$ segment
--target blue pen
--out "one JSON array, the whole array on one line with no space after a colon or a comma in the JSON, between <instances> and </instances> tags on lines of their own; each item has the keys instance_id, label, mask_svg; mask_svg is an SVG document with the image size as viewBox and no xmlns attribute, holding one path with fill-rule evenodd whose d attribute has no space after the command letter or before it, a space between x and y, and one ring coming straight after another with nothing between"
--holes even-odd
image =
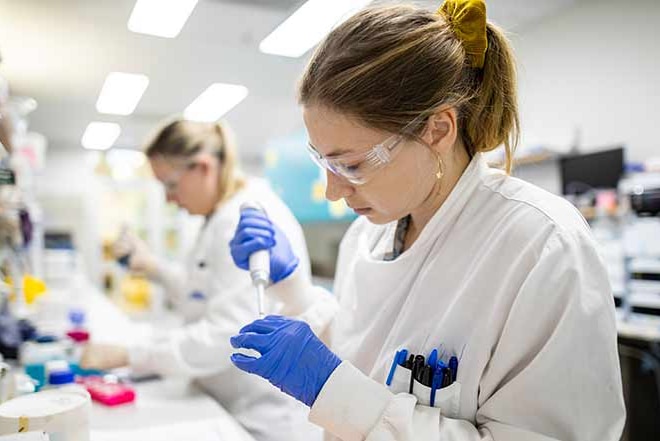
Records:
<instances>
[{"instance_id":1,"label":"blue pen","mask_svg":"<svg viewBox=\"0 0 660 441\"><path fill-rule=\"evenodd\" d=\"M444 365L441 361L437 366L434 371L431 387L430 404L431 407L434 407L435 401L436 390L442 388L442 382L444 370L445 370Z\"/></svg>"},{"instance_id":2,"label":"blue pen","mask_svg":"<svg viewBox=\"0 0 660 441\"><path fill-rule=\"evenodd\" d=\"M427 362L431 369L435 370L438 358L438 353L437 349L433 349L428 357Z\"/></svg>"},{"instance_id":3,"label":"blue pen","mask_svg":"<svg viewBox=\"0 0 660 441\"><path fill-rule=\"evenodd\" d=\"M407 359L408 357L408 353L407 349L402 349L400 352L398 363L400 366L404 367Z\"/></svg>"},{"instance_id":4,"label":"blue pen","mask_svg":"<svg viewBox=\"0 0 660 441\"><path fill-rule=\"evenodd\" d=\"M452 383L456 381L457 376L458 364L458 359L456 356L452 356L449 361L448 365L451 373L451 381Z\"/></svg>"},{"instance_id":5,"label":"blue pen","mask_svg":"<svg viewBox=\"0 0 660 441\"><path fill-rule=\"evenodd\" d=\"M389 386L391 385L395 371L396 368L399 363L399 357L402 351L397 351L394 357L388 376L386 381L386 385Z\"/></svg>"},{"instance_id":6,"label":"blue pen","mask_svg":"<svg viewBox=\"0 0 660 441\"><path fill-rule=\"evenodd\" d=\"M388 375L386 383L387 386L390 386L393 380L393 378L397 365L405 367L405 363L408 356L408 352L405 348L396 353Z\"/></svg>"}]
</instances>

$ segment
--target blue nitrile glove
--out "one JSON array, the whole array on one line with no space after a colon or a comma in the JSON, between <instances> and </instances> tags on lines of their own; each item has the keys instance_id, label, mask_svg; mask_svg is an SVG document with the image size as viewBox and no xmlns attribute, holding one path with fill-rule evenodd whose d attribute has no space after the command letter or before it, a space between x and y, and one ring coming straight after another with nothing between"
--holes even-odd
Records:
<instances>
[{"instance_id":1,"label":"blue nitrile glove","mask_svg":"<svg viewBox=\"0 0 660 441\"><path fill-rule=\"evenodd\" d=\"M241 269L249 270L249 257L254 252L268 249L270 257L270 277L273 283L277 283L292 274L298 266L299 260L295 255L286 236L263 212L252 209L247 209L242 211L235 235L230 244L231 254L235 264Z\"/></svg>"},{"instance_id":2,"label":"blue nitrile glove","mask_svg":"<svg viewBox=\"0 0 660 441\"><path fill-rule=\"evenodd\" d=\"M238 335L231 337L231 343L234 348L244 348L256 350L262 355L259 359L241 354L233 354L230 359L240 369L263 377L284 392L311 407L328 378L342 361L320 341L305 322L273 315L257 320L241 329Z\"/></svg>"}]
</instances>

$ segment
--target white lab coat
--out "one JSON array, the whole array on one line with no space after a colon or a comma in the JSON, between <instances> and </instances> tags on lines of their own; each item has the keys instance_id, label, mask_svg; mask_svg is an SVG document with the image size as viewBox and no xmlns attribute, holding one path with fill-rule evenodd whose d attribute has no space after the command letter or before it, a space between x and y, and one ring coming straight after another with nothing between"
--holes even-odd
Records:
<instances>
[{"instance_id":1,"label":"white lab coat","mask_svg":"<svg viewBox=\"0 0 660 441\"><path fill-rule=\"evenodd\" d=\"M237 334L240 328L258 318L256 296L248 272L237 268L232 261L229 246L239 220L241 204L246 201L255 201L263 206L269 217L284 231L301 263L295 274L299 278L310 278L309 260L302 230L290 211L263 180L251 179L245 187L216 210L203 227L182 271L163 263L159 269L157 278L164 285L168 298L177 312L184 317L186 325L161 333L154 329L150 337L135 343L128 349L131 367L138 372L155 372L163 375L195 378L197 383L211 395L259 441L307 440L320 438L319 431L307 422L304 406L274 388L263 378L245 374L230 363L230 355L234 352L229 343L230 336ZM276 302L271 302L271 313L277 311Z\"/></svg>"},{"instance_id":2,"label":"white lab coat","mask_svg":"<svg viewBox=\"0 0 660 441\"><path fill-rule=\"evenodd\" d=\"M532 185L489 168L481 155L476 155L447 200L430 221L414 244L395 261L383 261L383 255L392 249L396 223L377 227L361 217L352 225L341 244L335 288L341 308L330 328L331 347L344 361L329 378L311 410L310 420L326 429L326 439L359 440L380 440L614 441L619 439L625 418L617 350L613 299L607 276L586 222L569 203ZM415 396L408 394L408 374L398 367L391 390L384 385L397 349L427 356L433 348L461 357L456 384L437 392L436 401L441 407L428 407L429 389L415 385Z\"/></svg>"}]
</instances>

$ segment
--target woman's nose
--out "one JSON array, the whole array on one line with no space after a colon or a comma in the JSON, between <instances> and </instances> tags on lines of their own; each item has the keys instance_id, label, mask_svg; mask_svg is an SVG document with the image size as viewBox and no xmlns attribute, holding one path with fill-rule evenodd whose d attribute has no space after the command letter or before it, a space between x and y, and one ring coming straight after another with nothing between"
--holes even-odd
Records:
<instances>
[{"instance_id":1,"label":"woman's nose","mask_svg":"<svg viewBox=\"0 0 660 441\"><path fill-rule=\"evenodd\" d=\"M353 185L344 178L336 176L335 174L329 171L326 171L327 183L325 195L328 200L332 201L336 201L349 196L355 191Z\"/></svg>"}]
</instances>

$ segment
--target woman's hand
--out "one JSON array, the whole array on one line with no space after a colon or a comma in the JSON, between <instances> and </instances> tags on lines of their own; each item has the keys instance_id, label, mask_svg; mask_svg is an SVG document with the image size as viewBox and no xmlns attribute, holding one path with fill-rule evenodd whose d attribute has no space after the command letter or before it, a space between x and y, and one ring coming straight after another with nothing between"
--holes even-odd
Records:
<instances>
[{"instance_id":1,"label":"woman's hand","mask_svg":"<svg viewBox=\"0 0 660 441\"><path fill-rule=\"evenodd\" d=\"M252 209L242 210L239 223L234 237L230 243L231 254L235 264L241 269L249 270L249 256L255 252L268 249L270 256L270 277L273 283L277 283L292 274L298 266L299 260L295 255L285 234L261 211Z\"/></svg>"},{"instance_id":2,"label":"woman's hand","mask_svg":"<svg viewBox=\"0 0 660 441\"><path fill-rule=\"evenodd\" d=\"M106 370L127 366L129 362L128 350L123 346L104 344L88 344L85 348L81 357L80 366L83 369Z\"/></svg>"},{"instance_id":3,"label":"woman's hand","mask_svg":"<svg viewBox=\"0 0 660 441\"><path fill-rule=\"evenodd\" d=\"M305 322L278 316L268 316L262 319L257 320L241 329L239 334L231 338L231 343L234 348L243 348L255 350L261 354L260 358L251 357L241 354L233 354L230 359L238 368L265 378L284 392L311 407L325 383L335 369L341 364L341 360L320 341Z\"/></svg>"}]
</instances>

